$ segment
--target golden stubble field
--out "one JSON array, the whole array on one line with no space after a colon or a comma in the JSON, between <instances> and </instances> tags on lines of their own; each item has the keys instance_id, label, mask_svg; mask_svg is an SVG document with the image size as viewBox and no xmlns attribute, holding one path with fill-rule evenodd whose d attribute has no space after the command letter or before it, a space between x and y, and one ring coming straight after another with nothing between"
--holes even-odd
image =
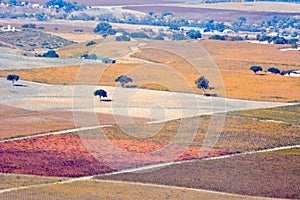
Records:
<instances>
[{"instance_id":1,"label":"golden stubble field","mask_svg":"<svg viewBox=\"0 0 300 200\"><path fill-rule=\"evenodd\" d=\"M187 59L159 47L165 42L151 42L151 46L139 45L144 43L138 41L126 43L118 43L113 46L114 42L104 42L100 40L95 46L87 47L83 44L67 47L57 52L66 57L72 57L84 53L95 53L101 56L109 55L113 57L120 57L125 56L145 61L142 63L120 63L108 65L103 64L86 66L77 66L37 69L5 71L0 71L0 76L5 77L12 72L20 75L21 79L52 84L94 84L87 78L97 74L101 74L98 84L103 85L117 85L114 81L119 75L126 74L132 77L134 81L132 84L142 88L177 91L202 93L201 89L197 89L194 80L203 74L210 80L210 85L216 89L206 92L223 96L222 89L226 90L226 97L231 98L266 101L289 102L296 102L300 100L300 90L299 92L300 80L298 77L291 77L272 74L264 72L270 67L275 67L281 70L300 70L300 53L296 51L288 51L284 52L279 50L280 46L273 45L257 44L243 42L215 41L205 40L199 42L199 49L203 48L207 50L209 59L203 58L203 67L201 61L197 62L200 66L195 66L201 70L196 70ZM253 65L259 65L263 67L264 71L255 75L249 68ZM181 44L182 52L190 47L191 43L183 41ZM77 78L79 70L85 70L85 77ZM225 88L218 81L221 77ZM102 48L107 45L112 48L106 49Z\"/></svg>"}]
</instances>

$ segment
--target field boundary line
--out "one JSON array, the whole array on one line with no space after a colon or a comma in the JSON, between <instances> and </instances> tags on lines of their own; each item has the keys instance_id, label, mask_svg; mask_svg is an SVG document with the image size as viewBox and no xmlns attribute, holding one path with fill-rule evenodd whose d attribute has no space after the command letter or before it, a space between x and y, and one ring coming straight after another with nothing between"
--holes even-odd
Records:
<instances>
[{"instance_id":1,"label":"field boundary line","mask_svg":"<svg viewBox=\"0 0 300 200\"><path fill-rule=\"evenodd\" d=\"M295 145L280 147L278 147L270 149L260 150L234 154L226 155L215 157L195 159L190 160L178 161L169 162L165 163L161 163L135 168L123 170L115 172L106 173L104 174L87 176L76 178L71 178L67 180L63 181L58 181L50 183L47 183L32 185L17 187L9 188L0 190L0 194L15 191L41 187L48 186L70 183L80 181L89 180L118 182L128 183L126 181L119 181L99 179L97 178L100 177L114 175L126 173L135 172L146 170L155 169L155 168L164 167L177 164L189 163L198 161L207 160L214 160L227 158L241 155L245 155L259 153L270 152L279 150L283 150L296 148L300 148L300 143L299 145ZM175 186L161 185L157 184L157 186L160 187L165 188L184 189L196 191L200 191L218 194L225 194L234 196L239 194L224 193L216 191L204 190L202 189L190 188ZM128 181L129 184L133 184L138 183L138 184L147 186L147 184L150 185L155 186L156 184L149 183L129 182ZM252 197L255 199L271 199L273 198L261 197ZM242 196L244 195L239 195Z\"/></svg>"},{"instance_id":2,"label":"field boundary line","mask_svg":"<svg viewBox=\"0 0 300 200\"><path fill-rule=\"evenodd\" d=\"M99 128L104 128L113 126L111 125L99 125L97 126L84 127L69 129L60 131L50 132L42 133L33 135L17 137L16 138L6 139L0 140L0 143L10 142L12 141L16 141L20 140L33 138L45 136L56 135L71 133L77 132L80 131L91 130Z\"/></svg>"},{"instance_id":3,"label":"field boundary line","mask_svg":"<svg viewBox=\"0 0 300 200\"><path fill-rule=\"evenodd\" d=\"M16 187L4 189L0 190L0 194L15 191L29 189L33 188L37 188L47 186L57 185L62 184L70 183L79 181L90 180L94 177L92 176L87 176L78 178L73 178L63 181L58 181L50 183L45 183L32 185Z\"/></svg>"},{"instance_id":4,"label":"field boundary line","mask_svg":"<svg viewBox=\"0 0 300 200\"><path fill-rule=\"evenodd\" d=\"M279 147L267 149L252 151L244 152L240 153L236 153L224 155L213 157L199 158L187 160L177 161L175 161L160 163L155 164L141 167L126 169L118 171L112 172L96 175L94 175L95 178L100 177L108 176L113 175L128 173L137 172L141 172L147 170L152 170L158 168L165 167L178 164L190 163L199 161L216 160L233 157L237 156L248 155L259 153L273 152L274 151L284 150L296 148L300 148L300 144L296 145L293 145L281 147Z\"/></svg>"}]
</instances>

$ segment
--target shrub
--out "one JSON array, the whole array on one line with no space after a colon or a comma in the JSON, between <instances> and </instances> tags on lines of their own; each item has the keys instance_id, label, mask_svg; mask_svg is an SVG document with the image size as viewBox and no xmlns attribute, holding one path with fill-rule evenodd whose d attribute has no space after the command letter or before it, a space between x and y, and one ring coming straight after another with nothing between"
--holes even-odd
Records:
<instances>
[{"instance_id":1,"label":"shrub","mask_svg":"<svg viewBox=\"0 0 300 200\"><path fill-rule=\"evenodd\" d=\"M251 70L256 74L258 71L262 71L263 70L261 66L251 66L250 69Z\"/></svg>"},{"instance_id":2,"label":"shrub","mask_svg":"<svg viewBox=\"0 0 300 200\"><path fill-rule=\"evenodd\" d=\"M42 57L54 58L58 58L60 56L53 50L49 50L48 52L43 54Z\"/></svg>"},{"instance_id":3,"label":"shrub","mask_svg":"<svg viewBox=\"0 0 300 200\"><path fill-rule=\"evenodd\" d=\"M87 43L86 46L86 47L91 46L96 44L96 42L95 41L91 41Z\"/></svg>"},{"instance_id":4,"label":"shrub","mask_svg":"<svg viewBox=\"0 0 300 200\"><path fill-rule=\"evenodd\" d=\"M280 74L280 70L276 68L272 67L270 69L269 67L267 71L275 74Z\"/></svg>"},{"instance_id":5,"label":"shrub","mask_svg":"<svg viewBox=\"0 0 300 200\"><path fill-rule=\"evenodd\" d=\"M209 39L214 40L226 40L227 38L227 36L215 35L213 35L209 37Z\"/></svg>"}]
</instances>

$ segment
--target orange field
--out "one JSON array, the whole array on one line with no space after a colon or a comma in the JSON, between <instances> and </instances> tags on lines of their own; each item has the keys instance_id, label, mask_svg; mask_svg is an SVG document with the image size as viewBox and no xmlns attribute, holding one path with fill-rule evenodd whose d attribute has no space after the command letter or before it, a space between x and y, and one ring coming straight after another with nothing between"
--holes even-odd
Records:
<instances>
[{"instance_id":1,"label":"orange field","mask_svg":"<svg viewBox=\"0 0 300 200\"><path fill-rule=\"evenodd\" d=\"M200 43L208 52L216 64L223 80L227 98L234 98L266 101L289 102L295 102L300 100L300 79L296 77L292 77L270 74L265 72L261 72L256 75L248 68L253 65L261 65L265 71L270 67L276 67L283 71L289 69L296 70L300 70L300 53L293 51L283 52L277 49L281 46L274 45L254 44L244 42L214 41L200 41ZM176 91L201 93L201 90L197 89L193 81L201 75L184 59L172 53L156 48L142 48L142 51L134 53L132 57L145 60L144 64L139 63L127 64L114 64L107 66L102 64L86 66L78 66L38 69L7 71L0 71L0 76L4 77L11 73L15 73L20 75L21 79L52 84L90 84L115 85L114 79L122 74L126 74L132 77L134 81L132 84L144 88ZM210 78L210 85L216 89L208 92L222 96L219 86L215 87L213 74ZM188 48L188 43L182 42L182 48ZM70 46L61 52L71 52ZM79 70L84 73L76 80ZM98 77L94 77L94 81L87 77L95 76L96 73ZM122 44L123 51L126 51L126 45ZM81 48L75 48L74 53L78 50ZM94 51L100 51L99 48ZM43 75L48 73L48 76ZM190 85L187 88L186 84Z\"/></svg>"}]
</instances>

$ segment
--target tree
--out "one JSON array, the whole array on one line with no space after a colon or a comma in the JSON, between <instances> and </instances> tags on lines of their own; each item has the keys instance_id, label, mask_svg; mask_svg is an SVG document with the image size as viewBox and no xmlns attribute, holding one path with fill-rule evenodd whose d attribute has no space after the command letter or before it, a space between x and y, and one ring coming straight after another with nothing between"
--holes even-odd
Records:
<instances>
[{"instance_id":1,"label":"tree","mask_svg":"<svg viewBox=\"0 0 300 200\"><path fill-rule=\"evenodd\" d=\"M258 71L262 71L263 70L261 66L251 66L250 69L251 70L256 74Z\"/></svg>"},{"instance_id":2,"label":"tree","mask_svg":"<svg viewBox=\"0 0 300 200\"><path fill-rule=\"evenodd\" d=\"M281 71L279 69L272 67L270 69L269 67L267 71L275 74L280 74Z\"/></svg>"},{"instance_id":3,"label":"tree","mask_svg":"<svg viewBox=\"0 0 300 200\"><path fill-rule=\"evenodd\" d=\"M43 54L42 57L53 58L57 58L60 56L53 50L49 50L48 52Z\"/></svg>"},{"instance_id":4,"label":"tree","mask_svg":"<svg viewBox=\"0 0 300 200\"><path fill-rule=\"evenodd\" d=\"M10 74L7 76L7 80L10 81L12 81L12 84L15 85L14 82L19 80L19 76L15 74Z\"/></svg>"},{"instance_id":5,"label":"tree","mask_svg":"<svg viewBox=\"0 0 300 200\"><path fill-rule=\"evenodd\" d=\"M203 76L201 76L201 77L196 80L195 79L195 84L196 84L198 88L202 89L203 95L205 94L205 89L209 89L209 81Z\"/></svg>"},{"instance_id":6,"label":"tree","mask_svg":"<svg viewBox=\"0 0 300 200\"><path fill-rule=\"evenodd\" d=\"M101 89L100 90L96 90L94 93L94 96L99 96L100 101L101 101L101 97L107 97L107 92L105 90Z\"/></svg>"},{"instance_id":7,"label":"tree","mask_svg":"<svg viewBox=\"0 0 300 200\"><path fill-rule=\"evenodd\" d=\"M104 34L109 35L113 35L117 32L111 28L113 27L108 23L104 22L102 22L98 24L94 30L95 33L98 33L104 35Z\"/></svg>"},{"instance_id":8,"label":"tree","mask_svg":"<svg viewBox=\"0 0 300 200\"><path fill-rule=\"evenodd\" d=\"M129 77L125 75L123 75L119 76L116 80L115 78L115 82L120 82L123 88L124 86L125 88L125 84L126 84L133 81L132 78Z\"/></svg>"},{"instance_id":9,"label":"tree","mask_svg":"<svg viewBox=\"0 0 300 200\"><path fill-rule=\"evenodd\" d=\"M194 39L196 39L201 38L201 34L200 31L191 30L188 34L187 34L189 38Z\"/></svg>"}]
</instances>

